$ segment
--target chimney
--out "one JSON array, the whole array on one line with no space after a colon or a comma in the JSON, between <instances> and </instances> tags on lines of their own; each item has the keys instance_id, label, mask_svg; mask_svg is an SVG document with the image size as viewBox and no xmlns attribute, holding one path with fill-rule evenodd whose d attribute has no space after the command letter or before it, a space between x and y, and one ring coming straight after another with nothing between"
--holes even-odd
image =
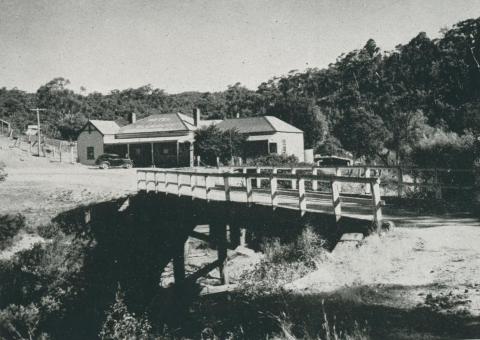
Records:
<instances>
[{"instance_id":1,"label":"chimney","mask_svg":"<svg viewBox=\"0 0 480 340\"><path fill-rule=\"evenodd\" d=\"M136 122L136 113L132 112L130 115L130 123L132 124Z\"/></svg>"},{"instance_id":2,"label":"chimney","mask_svg":"<svg viewBox=\"0 0 480 340\"><path fill-rule=\"evenodd\" d=\"M198 127L201 119L201 115L200 110L199 108L195 108L194 110L193 108L193 114L194 126Z\"/></svg>"}]
</instances>

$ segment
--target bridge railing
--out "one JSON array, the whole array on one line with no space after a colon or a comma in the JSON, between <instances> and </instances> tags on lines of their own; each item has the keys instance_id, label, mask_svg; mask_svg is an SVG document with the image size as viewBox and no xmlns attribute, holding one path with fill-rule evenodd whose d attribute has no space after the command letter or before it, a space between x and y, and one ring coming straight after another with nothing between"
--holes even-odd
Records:
<instances>
[{"instance_id":1,"label":"bridge railing","mask_svg":"<svg viewBox=\"0 0 480 340\"><path fill-rule=\"evenodd\" d=\"M322 211L334 214L337 222L342 215L353 215L350 213L342 213L342 206L351 211L357 211L354 215L368 215L377 225L381 225L382 217L382 202L380 198L380 179L373 177L367 178L305 173L299 172L293 174L282 172L282 168L272 168L269 173L249 173L248 171L236 172L234 168L227 171L197 171L173 169L137 169L137 189L149 192L162 192L175 195L210 200L242 202L249 204L259 204L272 206L273 209L281 207L299 210L303 214L308 211ZM369 195L353 195L346 192L341 193L341 185L369 186ZM289 186L281 185L286 183L295 183Z\"/></svg>"},{"instance_id":2,"label":"bridge railing","mask_svg":"<svg viewBox=\"0 0 480 340\"><path fill-rule=\"evenodd\" d=\"M381 195L402 197L408 192L414 193L420 191L431 192L435 198L442 199L446 192L458 192L474 189L474 181L475 169L447 168L428 168L389 166L361 165L356 165L352 166L290 167L267 167L269 166L254 167L246 166L229 168L235 171L247 173L254 172L259 173L270 172L273 168L293 174L300 172L314 174L331 174L339 176L358 177L377 177L381 179ZM369 194L370 188L368 185L363 187L365 194Z\"/></svg>"}]
</instances>

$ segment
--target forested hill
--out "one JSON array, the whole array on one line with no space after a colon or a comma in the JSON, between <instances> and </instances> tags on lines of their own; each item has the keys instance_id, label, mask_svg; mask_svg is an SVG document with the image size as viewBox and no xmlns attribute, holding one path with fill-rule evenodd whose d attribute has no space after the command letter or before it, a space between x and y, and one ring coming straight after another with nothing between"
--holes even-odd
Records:
<instances>
[{"instance_id":1,"label":"forested hill","mask_svg":"<svg viewBox=\"0 0 480 340\"><path fill-rule=\"evenodd\" d=\"M457 145L471 144L480 129L480 18L460 22L449 29L443 29L441 39L431 39L424 33L420 33L405 45L398 45L394 51L381 51L373 40L367 41L363 48L342 55L325 69L292 70L286 75L271 79L263 83L253 92L238 83L228 87L224 92L210 93L189 92L171 95L147 85L136 89L114 90L105 95L98 93L76 93L68 88L68 79L57 78L40 87L36 93L27 93L17 89L0 88L0 116L12 122L17 128L36 121L29 107L40 107L49 109L43 116L47 134L68 139L74 138L87 118L124 121L130 112L136 112L139 117L154 113L179 112L190 113L195 106L201 108L204 118L213 118L270 114L274 115L304 130L307 147L314 147L326 152L350 151L357 157L393 162L410 157L415 146L439 140Z\"/></svg>"}]
</instances>

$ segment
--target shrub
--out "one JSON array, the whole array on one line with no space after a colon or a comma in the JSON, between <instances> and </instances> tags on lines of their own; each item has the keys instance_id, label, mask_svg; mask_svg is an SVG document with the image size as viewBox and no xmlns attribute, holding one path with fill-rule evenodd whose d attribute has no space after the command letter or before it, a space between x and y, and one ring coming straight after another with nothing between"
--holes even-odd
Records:
<instances>
[{"instance_id":1,"label":"shrub","mask_svg":"<svg viewBox=\"0 0 480 340\"><path fill-rule=\"evenodd\" d=\"M288 155L268 154L270 155L261 156L247 161L247 165L256 166L297 166L300 164L297 157L293 155Z\"/></svg>"},{"instance_id":2,"label":"shrub","mask_svg":"<svg viewBox=\"0 0 480 340\"><path fill-rule=\"evenodd\" d=\"M262 250L266 256L258 263L252 271L245 272L240 279L243 292L246 296L254 297L267 295L277 293L282 291L284 286L289 283L304 276L317 268L325 253L325 241L318 236L311 228L306 228L302 233L295 241L288 244L283 244L277 239L271 239L266 241L262 246Z\"/></svg>"},{"instance_id":3,"label":"shrub","mask_svg":"<svg viewBox=\"0 0 480 340\"><path fill-rule=\"evenodd\" d=\"M99 336L102 339L116 340L131 339L140 340L145 339L145 340L153 338L151 331L151 325L146 317L140 318L136 317L135 314L129 312L124 300L124 295L120 287L119 287L116 294L115 302L107 313L107 316Z\"/></svg>"},{"instance_id":4,"label":"shrub","mask_svg":"<svg viewBox=\"0 0 480 340\"><path fill-rule=\"evenodd\" d=\"M13 237L17 234L19 230L25 226L25 217L20 214L13 215L9 214L6 215L0 215L0 250L4 249L10 245Z\"/></svg>"},{"instance_id":5,"label":"shrub","mask_svg":"<svg viewBox=\"0 0 480 340\"><path fill-rule=\"evenodd\" d=\"M431 135L421 139L417 145L413 147L411 154L411 158L414 164L420 167L467 168L472 168L475 158L475 137L470 133L460 136L453 132L445 132L439 129L435 129Z\"/></svg>"}]
</instances>

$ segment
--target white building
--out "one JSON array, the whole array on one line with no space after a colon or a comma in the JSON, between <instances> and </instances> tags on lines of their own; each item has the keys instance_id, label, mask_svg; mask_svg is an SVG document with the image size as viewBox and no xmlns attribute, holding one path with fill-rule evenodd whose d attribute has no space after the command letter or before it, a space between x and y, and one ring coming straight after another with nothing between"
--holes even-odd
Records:
<instances>
[{"instance_id":1,"label":"white building","mask_svg":"<svg viewBox=\"0 0 480 340\"><path fill-rule=\"evenodd\" d=\"M253 117L230 119L225 120L215 126L222 130L237 129L239 133L246 135L247 139L245 154L246 159L268 154L295 155L301 163L304 161L304 138L303 131L273 116L259 116Z\"/></svg>"},{"instance_id":2,"label":"white building","mask_svg":"<svg viewBox=\"0 0 480 340\"><path fill-rule=\"evenodd\" d=\"M143 167L148 166L164 167L187 166L193 165L193 151L194 133L196 129L213 124L222 129L234 128L247 136L247 144L245 158L250 158L271 153L290 155L295 155L300 161L304 161L303 144L303 132L289 124L275 117L270 116L232 119L221 121L200 120L200 110L195 110L193 117L188 116L178 113L152 115L137 121L133 113L131 124L121 127L112 121L90 120L82 130L77 141L79 163L93 165L98 157L104 153L112 153L130 157L133 161L135 166Z\"/></svg>"}]
</instances>

